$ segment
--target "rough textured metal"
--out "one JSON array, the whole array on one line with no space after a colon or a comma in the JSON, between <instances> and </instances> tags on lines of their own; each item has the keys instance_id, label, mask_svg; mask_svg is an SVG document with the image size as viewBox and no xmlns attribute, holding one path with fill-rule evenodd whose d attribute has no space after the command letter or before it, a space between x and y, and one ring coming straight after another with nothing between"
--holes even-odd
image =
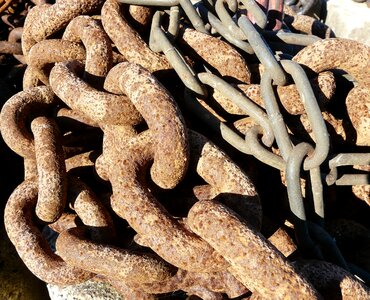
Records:
<instances>
[{"instance_id":1,"label":"rough textured metal","mask_svg":"<svg viewBox=\"0 0 370 300\"><path fill-rule=\"evenodd\" d=\"M178 270L175 276L163 282L148 284L132 284L130 286L136 289L145 291L154 294L159 294L173 292L179 290L185 291L190 295L195 295L203 299L215 300L218 299L223 299L223 294L227 294L229 298L234 298L244 294L249 291L233 276L229 272L206 273L198 273L181 270Z\"/></svg>"},{"instance_id":2,"label":"rough textured metal","mask_svg":"<svg viewBox=\"0 0 370 300\"><path fill-rule=\"evenodd\" d=\"M132 18L132 22L134 27L142 33L144 33L146 29L148 29L150 25L152 18L153 13L153 9L150 7L134 5L130 5L128 10L129 14Z\"/></svg>"},{"instance_id":3,"label":"rough textured metal","mask_svg":"<svg viewBox=\"0 0 370 300\"><path fill-rule=\"evenodd\" d=\"M56 247L59 255L69 264L89 271L95 273L117 280L121 280L125 282L134 282L140 284L166 280L174 274L174 268L162 260L152 255L131 252L123 249L99 243L94 242L86 238L86 228L80 227L70 229L61 233L58 237L56 243Z\"/></svg>"},{"instance_id":4,"label":"rough textured metal","mask_svg":"<svg viewBox=\"0 0 370 300\"><path fill-rule=\"evenodd\" d=\"M297 54L292 60L307 67L317 73L331 69L340 69L345 71L355 78L357 82L369 87L370 83L370 47L364 45L356 41L345 39L333 38L322 40L306 47Z\"/></svg>"},{"instance_id":5,"label":"rough textured metal","mask_svg":"<svg viewBox=\"0 0 370 300\"><path fill-rule=\"evenodd\" d=\"M53 222L58 219L64 210L67 198L67 186L66 169L64 159L64 154L60 140L61 138L57 125L52 120L45 117L37 117L31 123L31 130L34 137L35 153L38 177L38 198L36 208L36 215L42 220L46 222Z\"/></svg>"},{"instance_id":6,"label":"rough textured metal","mask_svg":"<svg viewBox=\"0 0 370 300\"><path fill-rule=\"evenodd\" d=\"M1 111L0 126L2 136L6 144L15 152L19 155L25 158L35 158L34 142L31 133L27 128L27 121L31 113L33 114L45 110L47 107L57 103L56 97L50 88L44 86L42 87L38 87L24 91L18 93L9 99L4 105Z\"/></svg>"},{"instance_id":7,"label":"rough textured metal","mask_svg":"<svg viewBox=\"0 0 370 300\"><path fill-rule=\"evenodd\" d=\"M301 276L295 271L293 267L276 248L269 243L262 235L245 222L241 222L236 214L215 201L199 201L190 210L188 216L188 224L193 231L202 237L224 257L230 264L228 270L253 292L254 291L267 298L284 299L319 299L320 297L316 290ZM257 267L260 268L260 272L255 272Z\"/></svg>"},{"instance_id":8,"label":"rough textured metal","mask_svg":"<svg viewBox=\"0 0 370 300\"><path fill-rule=\"evenodd\" d=\"M116 95L97 90L82 80L77 74L82 70L82 66L76 62L68 62L58 64L53 68L50 74L50 83L56 95L72 109L82 113L93 121L98 123L117 124L137 124L143 120L141 116L126 96L120 95Z\"/></svg>"},{"instance_id":9,"label":"rough textured metal","mask_svg":"<svg viewBox=\"0 0 370 300\"><path fill-rule=\"evenodd\" d=\"M352 186L352 191L356 197L364 201L370 206L370 185L355 185L357 186Z\"/></svg>"},{"instance_id":10,"label":"rough textured metal","mask_svg":"<svg viewBox=\"0 0 370 300\"><path fill-rule=\"evenodd\" d=\"M297 246L293 240L289 235L286 230L282 227L281 227L271 235L268 239L286 258L297 250Z\"/></svg>"},{"instance_id":11,"label":"rough textured metal","mask_svg":"<svg viewBox=\"0 0 370 300\"><path fill-rule=\"evenodd\" d=\"M228 203L228 199L233 201L233 197L239 197L239 211L244 212L243 216L250 224L259 229L261 227L262 215L260 200L254 185L245 173L223 152L205 138L205 137L190 131L192 167L194 167L199 175L203 178L208 185L201 186L201 191L197 185L193 190L198 199L209 200L216 198L221 199L224 203ZM205 190L208 192L204 195Z\"/></svg>"},{"instance_id":12,"label":"rough textured metal","mask_svg":"<svg viewBox=\"0 0 370 300\"><path fill-rule=\"evenodd\" d=\"M127 150L132 149L126 154L121 152L119 164L115 163L117 167L113 169L113 173L110 179L112 183L113 191L112 206L116 213L127 220L135 230L145 241L146 245L148 245L167 261L181 268L196 271L217 271L222 270L225 266L225 262L219 255L215 255L214 251L205 243L195 235L186 229L165 210L147 189L135 174L144 167L147 161L154 157L150 150L150 141L154 141L148 134L146 140L141 141L141 147L138 142L132 141L125 147ZM172 241L167 244L168 240Z\"/></svg>"},{"instance_id":13,"label":"rough textured metal","mask_svg":"<svg viewBox=\"0 0 370 300\"><path fill-rule=\"evenodd\" d=\"M24 161L24 180L34 180L38 177L37 168L36 160L31 158L25 158Z\"/></svg>"},{"instance_id":14,"label":"rough textured metal","mask_svg":"<svg viewBox=\"0 0 370 300\"><path fill-rule=\"evenodd\" d=\"M80 15L88 14L92 12L97 11L102 5L104 1L102 0L83 0L79 1L69 0L59 0L54 4L50 6L46 9L33 20L30 31L32 36L34 40L38 42L46 38L62 29L74 18ZM41 6L35 6L38 8Z\"/></svg>"},{"instance_id":15,"label":"rough textured metal","mask_svg":"<svg viewBox=\"0 0 370 300\"><path fill-rule=\"evenodd\" d=\"M67 265L60 257L53 253L43 236L32 220L37 198L37 184L30 181L26 181L17 187L8 200L5 210L4 220L7 233L12 243L14 244L19 255L28 268L34 274L43 281L61 286L71 284L82 282L94 276L92 273Z\"/></svg>"},{"instance_id":16,"label":"rough textured metal","mask_svg":"<svg viewBox=\"0 0 370 300\"><path fill-rule=\"evenodd\" d=\"M91 151L79 154L76 155L66 159L65 162L67 171L70 171L76 168L92 166L94 166L96 159L97 154L94 150L92 151Z\"/></svg>"},{"instance_id":17,"label":"rough textured metal","mask_svg":"<svg viewBox=\"0 0 370 300\"><path fill-rule=\"evenodd\" d=\"M156 144L154 152L155 157L151 172L152 179L163 188L174 188L183 177L187 169L189 152L187 141L187 132L184 119L174 99L164 87L159 83L157 79L141 66L129 63L121 63L110 72L107 77L113 76L118 80L121 91L125 93L143 117L148 125Z\"/></svg>"},{"instance_id":18,"label":"rough textured metal","mask_svg":"<svg viewBox=\"0 0 370 300\"><path fill-rule=\"evenodd\" d=\"M39 80L39 73L37 69L32 67L28 65L25 71L23 78L23 90L25 90L33 88L44 84Z\"/></svg>"},{"instance_id":19,"label":"rough textured metal","mask_svg":"<svg viewBox=\"0 0 370 300\"><path fill-rule=\"evenodd\" d=\"M109 175L111 172L111 168L115 166L111 164L116 158L117 153L124 151L125 147L131 138L133 138L137 133L135 129L131 126L123 126L109 125L105 125L103 128L104 133L103 142L103 153L96 160L95 165L95 169L99 177L105 181L109 181Z\"/></svg>"},{"instance_id":20,"label":"rough textured metal","mask_svg":"<svg viewBox=\"0 0 370 300\"><path fill-rule=\"evenodd\" d=\"M99 125L95 122L94 122L83 114L71 109L66 108L62 108L58 110L57 115L57 120L56 120L59 125L64 128L66 127L72 130L78 128L82 127L80 126L87 127L99 127Z\"/></svg>"},{"instance_id":21,"label":"rough textured metal","mask_svg":"<svg viewBox=\"0 0 370 300\"><path fill-rule=\"evenodd\" d=\"M48 85L49 83L49 75L46 69L50 70L50 64L64 61L73 60L83 60L86 56L85 49L78 43L62 40L57 39L55 40L45 40L38 43L31 48L27 57L27 62L34 70L37 74L39 79L43 84Z\"/></svg>"},{"instance_id":22,"label":"rough textured metal","mask_svg":"<svg viewBox=\"0 0 370 300\"><path fill-rule=\"evenodd\" d=\"M112 219L108 211L105 207L89 187L82 181L76 177L69 176L68 181L68 187L70 206L77 214L84 225L89 226L90 237L95 241L100 242L100 241L104 242L111 241L116 235L116 233Z\"/></svg>"},{"instance_id":23,"label":"rough textured metal","mask_svg":"<svg viewBox=\"0 0 370 300\"><path fill-rule=\"evenodd\" d=\"M293 33L259 31L244 17L239 18L257 54L249 58L257 70L261 58L264 64L259 73L248 66L239 50L254 54L247 42L233 38L232 33L213 13L215 1L167 0L85 0L81 1L59 0L52 6L35 0L40 5L29 12L23 32L22 47L28 64L23 80L25 92L12 97L1 113L0 128L7 143L23 156L25 181L13 194L7 208L6 224L18 251L35 273L54 283L71 284L90 278L111 283L128 299L152 299L186 293L189 299L219 300L228 298L273 299L320 299L309 273L305 279L290 262L300 258L301 250L292 240L283 226L267 240L266 236L282 224L289 210L279 205L273 227L269 227L268 216L276 206L267 198L263 199L263 234L259 233L262 221L262 207L255 186L243 169L253 172L252 177L260 178L256 169L260 161L279 170L285 170L286 151L274 145L274 120L284 116L288 139L295 145L302 140L314 144L318 134L312 135L312 128L324 119L330 134L331 155L338 149L362 152L369 136L362 137L361 129L368 127L369 49L345 40L323 40L303 49L295 58L309 69L295 85L273 87L269 81L270 92L281 98L277 103L283 113L265 119L262 125L258 113L265 116L259 83L264 70L280 64L319 37ZM348 262L344 261L329 235L331 217L324 228L309 227L324 250L330 247L337 261L368 282L367 240L355 238L362 243L351 243L348 251L341 243L347 243L346 230L341 228L333 235ZM58 205L58 190L67 189L64 183L53 185L45 184L68 170L67 203L58 220L44 227L43 235L60 233L58 250L67 263L55 254L51 250L34 225L44 225L34 213L38 197ZM243 5L261 6L267 10L258 21L273 27L274 17L279 24L282 0L228 1L218 0L217 4L226 14L228 22L246 13ZM336 92L334 73L320 70L342 69L354 77L353 88L347 100L347 116L340 93L346 86L340 86ZM329 35L330 31L311 19L286 16L288 26L322 36ZM305 88L314 87L319 106L315 120L308 118L305 108L306 96L299 97L299 82L305 82ZM317 167L310 175L315 213L323 218L322 202L321 175L328 179ZM220 136L239 151L252 156L245 161L231 148L224 146L240 167L206 138L188 130L187 126L207 132L217 143ZM176 67L174 72L165 58L149 50L147 43L153 51L161 51L169 58L181 48L180 62L188 62L193 71L181 76ZM342 288L347 298L350 289L364 299L369 295L346 277L342 283L334 280L337 292ZM55 120L63 135L55 151L42 151L54 142L51 125L44 121L45 117ZM360 174L346 174L333 182L337 184L366 183L368 168ZM260 185L261 196L270 195L280 189L279 174L276 169L268 177L272 184L265 192ZM187 84L186 75L205 83L199 89L205 91L198 101ZM344 213L359 222L367 222L360 211L344 211L337 206L330 217ZM356 196L368 201L367 186L355 186L349 200L355 202ZM10 27L20 25L29 3L20 16L7 15L1 18ZM206 83L215 90L223 88L228 99L217 94L206 99ZM43 171L58 163L67 166L62 170L53 170L43 177ZM307 183L295 172L295 185L301 189ZM58 47L62 42L74 44L75 52ZM332 170L331 161L323 160L321 171ZM256 110L242 112L234 103L245 109L247 100ZM143 249L150 256L124 251L130 249ZM194 105L183 116L176 102L186 107ZM207 77L222 77L219 82L207 83ZM316 285L325 298L330 290ZM51 88L35 86L48 83L51 68ZM194 116L213 128L210 133ZM355 128L362 147L355 146ZM47 139L40 139L40 130L48 133ZM19 42L20 35L15 30L13 42ZM274 81L283 84L282 72ZM174 93L174 98L158 81ZM277 204L286 204L285 199L278 199ZM299 226L293 221L298 238ZM336 103L329 103L334 94ZM84 268L87 273L70 265ZM10 83L17 89L18 82ZM208 19L205 26L201 18ZM177 36L181 27L182 37ZM339 202L347 203L347 197Z\"/></svg>"},{"instance_id":24,"label":"rough textured metal","mask_svg":"<svg viewBox=\"0 0 370 300\"><path fill-rule=\"evenodd\" d=\"M105 77L112 66L113 60L112 48L110 39L103 29L99 22L91 17L85 16L79 16L71 21L66 28L63 34L63 39L73 42L82 42L86 49L85 77L86 81L92 85L102 86Z\"/></svg>"},{"instance_id":25,"label":"rough textured metal","mask_svg":"<svg viewBox=\"0 0 370 300\"><path fill-rule=\"evenodd\" d=\"M183 227L176 219L172 217L158 201L154 197L140 179L139 174L143 172L148 161L153 158L152 147L151 143L156 141L148 134L144 135L142 134L125 146L127 153L121 152L110 177L113 189L113 196L111 200L112 207L119 216L126 219L139 235L144 239L146 244L167 261L174 265L183 269L192 271L211 272L223 270L227 265L220 255L216 254L212 248L197 236Z\"/></svg>"},{"instance_id":26,"label":"rough textured metal","mask_svg":"<svg viewBox=\"0 0 370 300\"><path fill-rule=\"evenodd\" d=\"M351 121L353 125L356 130L357 137L356 138L356 144L360 146L370 146L370 81L367 86L360 85L352 89L347 96L346 101L346 105L348 114Z\"/></svg>"},{"instance_id":27,"label":"rough textured metal","mask_svg":"<svg viewBox=\"0 0 370 300\"><path fill-rule=\"evenodd\" d=\"M250 83L251 75L247 64L242 56L237 51L224 41L203 33L202 33L189 28L183 30L180 37L189 49L189 54L201 59L219 72L221 76L230 81L238 83Z\"/></svg>"},{"instance_id":28,"label":"rough textured metal","mask_svg":"<svg viewBox=\"0 0 370 300\"><path fill-rule=\"evenodd\" d=\"M55 222L51 224L48 225L49 228L58 233L62 233L64 231L78 226L79 220L77 215L73 213L62 213L62 214L59 219Z\"/></svg>"},{"instance_id":29,"label":"rough textured metal","mask_svg":"<svg viewBox=\"0 0 370 300\"><path fill-rule=\"evenodd\" d=\"M115 0L107 0L104 4L101 12L102 16L102 22L104 29L122 55L129 61L140 64L151 72L162 70L167 70L172 68L165 58L162 55L152 52L136 31L132 29L124 17L120 10L120 4Z\"/></svg>"},{"instance_id":30,"label":"rough textured metal","mask_svg":"<svg viewBox=\"0 0 370 300\"><path fill-rule=\"evenodd\" d=\"M333 264L322 261L306 261L295 263L296 268L309 279L318 291L322 294L325 299L341 299L345 300L356 299L368 299L370 296L370 289L364 284L357 279L349 272Z\"/></svg>"},{"instance_id":31,"label":"rough textured metal","mask_svg":"<svg viewBox=\"0 0 370 300\"><path fill-rule=\"evenodd\" d=\"M29 52L33 45L35 45L37 42L32 35L32 28L36 20L40 18L44 13L51 5L49 4L42 4L34 7L29 11L25 20L21 41L23 53L25 57L27 63L27 57Z\"/></svg>"},{"instance_id":32,"label":"rough textured metal","mask_svg":"<svg viewBox=\"0 0 370 300\"><path fill-rule=\"evenodd\" d=\"M128 298L134 300L153 300L157 299L157 295L149 294L141 290L131 288L128 285L121 281L107 278L105 280L110 284L121 294L124 299Z\"/></svg>"},{"instance_id":33,"label":"rough textured metal","mask_svg":"<svg viewBox=\"0 0 370 300\"><path fill-rule=\"evenodd\" d=\"M302 33L314 35L324 39L326 38L330 38L335 37L333 32L330 27L329 27L323 23L316 19L310 16L302 15L294 15L293 17L289 16L285 16L284 20L288 26L292 27L293 29Z\"/></svg>"}]
</instances>

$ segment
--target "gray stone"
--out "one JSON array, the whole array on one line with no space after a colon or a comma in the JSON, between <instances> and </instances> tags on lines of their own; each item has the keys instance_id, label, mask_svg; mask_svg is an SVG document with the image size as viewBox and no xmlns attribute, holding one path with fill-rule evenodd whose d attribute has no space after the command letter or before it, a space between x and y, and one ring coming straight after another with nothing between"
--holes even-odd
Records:
<instances>
[{"instance_id":1,"label":"gray stone","mask_svg":"<svg viewBox=\"0 0 370 300\"><path fill-rule=\"evenodd\" d=\"M356 40L370 46L370 9L367 5L366 2L360 3L355 2L351 0L328 0L327 3L327 17L325 23L330 27L331 27L337 37L346 38Z\"/></svg>"},{"instance_id":2,"label":"gray stone","mask_svg":"<svg viewBox=\"0 0 370 300\"><path fill-rule=\"evenodd\" d=\"M93 281L91 280L80 284L64 287L59 287L55 285L48 284L47 286L51 300L122 300L122 298L116 290L109 285L105 283Z\"/></svg>"}]
</instances>

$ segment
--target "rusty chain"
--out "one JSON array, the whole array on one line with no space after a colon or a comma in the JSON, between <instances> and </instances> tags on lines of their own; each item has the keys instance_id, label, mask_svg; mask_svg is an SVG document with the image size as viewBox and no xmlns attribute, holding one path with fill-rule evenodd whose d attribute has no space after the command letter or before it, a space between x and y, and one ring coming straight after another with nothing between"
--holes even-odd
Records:
<instances>
[{"instance_id":1,"label":"rusty chain","mask_svg":"<svg viewBox=\"0 0 370 300\"><path fill-rule=\"evenodd\" d=\"M3 139L10 148L24 159L24 181L14 191L7 202L4 219L8 235L26 266L43 281L63 286L92 279L106 281L130 299L153 299L155 295L181 291L206 299L220 299L240 297L286 299L320 299L330 293L330 282L346 279L339 293L369 298L370 292L367 286L370 270L347 261L327 227L325 190L333 186L366 187L356 192L368 203L369 157L370 49L357 42L329 37L330 29L321 26L321 32L307 31L300 14L318 15L321 1L285 1L300 15L283 17L283 0L207 0L203 1L179 0L61 0L53 4L37 1L27 15L23 28L12 29L6 42L0 42L0 53L9 53L27 66L23 79L23 90L9 99L1 109L0 128ZM262 232L265 220L261 202L253 176L236 163L216 143L232 153L237 150L268 168L280 170L288 199L289 213L284 217L292 223L295 234L293 239L282 226L269 240ZM328 110L337 89L335 68L347 72L355 84L343 102L347 107L347 123L341 122ZM41 232L43 228L51 228L57 235L55 252ZM346 147L337 147L333 134L345 136ZM320 261L287 258L297 247L301 257ZM349 137L344 129L350 123L356 135ZM348 172L339 172L338 168L354 167ZM10 5L12 1L5 1L1 9Z\"/></svg>"}]
</instances>

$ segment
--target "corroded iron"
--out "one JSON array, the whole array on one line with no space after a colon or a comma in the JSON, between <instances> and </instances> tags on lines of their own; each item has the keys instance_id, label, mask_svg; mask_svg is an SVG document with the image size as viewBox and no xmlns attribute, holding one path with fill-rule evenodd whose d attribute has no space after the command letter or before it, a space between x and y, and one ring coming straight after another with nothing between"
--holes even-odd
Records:
<instances>
[{"instance_id":1,"label":"corroded iron","mask_svg":"<svg viewBox=\"0 0 370 300\"><path fill-rule=\"evenodd\" d=\"M171 69L171 67L167 60L162 55L152 52L137 32L133 29L130 26L120 11L120 6L118 2L114 0L109 0L104 3L102 10L102 22L104 29L121 53L128 61L140 64L151 72Z\"/></svg>"},{"instance_id":2,"label":"corroded iron","mask_svg":"<svg viewBox=\"0 0 370 300\"><path fill-rule=\"evenodd\" d=\"M39 218L46 222L55 222L60 216L65 207L66 202L67 182L63 148L61 146L59 130L55 123L44 117L37 117L31 123L31 128L34 138L35 150L35 154L37 169L39 186L38 187L38 199L36 207L36 213Z\"/></svg>"},{"instance_id":3,"label":"corroded iron","mask_svg":"<svg viewBox=\"0 0 370 300\"><path fill-rule=\"evenodd\" d=\"M59 285L65 285L82 282L93 277L95 274L67 265L60 257L53 253L47 242L32 220L34 210L36 205L37 197L37 184L31 181L26 181L19 185L12 194L7 203L4 219L6 229L9 237L16 248L18 253L29 269L38 277L42 280L51 283Z\"/></svg>"},{"instance_id":4,"label":"corroded iron","mask_svg":"<svg viewBox=\"0 0 370 300\"><path fill-rule=\"evenodd\" d=\"M201 236L209 243L220 253L221 253L230 264L229 270L233 274L246 286L253 291L265 297L276 297L278 294L280 299L286 298L315 299L320 297L317 291L302 277L294 270L293 266L284 259L283 255L279 252L259 234L255 231L245 222L240 221L237 215L215 201L200 201L193 206L189 213L188 220L189 225L192 230ZM262 272L255 273L253 268L247 267L251 262L256 266L260 266L265 265ZM270 286L278 286L280 292L274 293L265 287ZM218 243L224 239L230 241L231 245Z\"/></svg>"},{"instance_id":5,"label":"corroded iron","mask_svg":"<svg viewBox=\"0 0 370 300\"><path fill-rule=\"evenodd\" d=\"M204 1L176 0L59 0L52 4L36 0L20 6L12 5L1 18L10 33L7 41L0 41L3 63L17 59L23 64L12 68L4 80L15 89L23 79L23 89L5 102L0 115L0 130L6 144L23 159L24 180L10 196L5 209L6 230L19 255L33 273L46 282L63 286L92 279L109 283L127 299L152 299L175 296L180 293L189 299L199 297L206 300L237 299L318 299L336 297L369 298L369 291L354 275L368 285L370 278L366 248L368 243L367 218L367 205L358 199L369 202L369 100L369 48L355 41L333 38L331 29L311 17L300 15L315 12L317 1L295 1L297 6L283 18L283 0ZM335 218L342 215L351 220L336 223ZM50 232L56 240L56 250L50 239ZM320 262L302 260L317 257Z\"/></svg>"}]
</instances>

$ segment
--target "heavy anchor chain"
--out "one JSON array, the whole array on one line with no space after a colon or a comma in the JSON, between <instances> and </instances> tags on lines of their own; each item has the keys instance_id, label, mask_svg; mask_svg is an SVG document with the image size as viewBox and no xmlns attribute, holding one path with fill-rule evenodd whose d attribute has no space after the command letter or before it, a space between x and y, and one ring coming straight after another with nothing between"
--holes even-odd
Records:
<instances>
[{"instance_id":1,"label":"heavy anchor chain","mask_svg":"<svg viewBox=\"0 0 370 300\"><path fill-rule=\"evenodd\" d=\"M36 0L28 13L24 25L11 31L7 41L0 41L0 50L27 65L23 78L23 90L10 98L1 109L0 130L6 144L24 160L24 180L8 198L4 218L6 230L19 255L30 270L43 281L61 286L76 284L90 279L107 282L128 299L155 299L178 292L211 300L234 298L267 299L292 299L369 298L370 269L347 253L344 224L358 224L355 220L336 221L331 203L341 203L334 197L328 197L328 190L344 188L369 204L369 166L370 48L355 41L334 38L331 29L318 22L321 1L290 1L290 13L283 16L284 6L282 0L209 0L201 1L179 0L61 0L51 4ZM282 216L271 217L268 211L277 201L281 207L285 195L287 202ZM260 185L261 172L267 177L275 199L268 198L267 184ZM353 84L342 97L339 80ZM50 231L56 239L55 245L44 236ZM0 9L7 9L13 1L6 1ZM368 230L356 225L365 237Z\"/></svg>"}]
</instances>

